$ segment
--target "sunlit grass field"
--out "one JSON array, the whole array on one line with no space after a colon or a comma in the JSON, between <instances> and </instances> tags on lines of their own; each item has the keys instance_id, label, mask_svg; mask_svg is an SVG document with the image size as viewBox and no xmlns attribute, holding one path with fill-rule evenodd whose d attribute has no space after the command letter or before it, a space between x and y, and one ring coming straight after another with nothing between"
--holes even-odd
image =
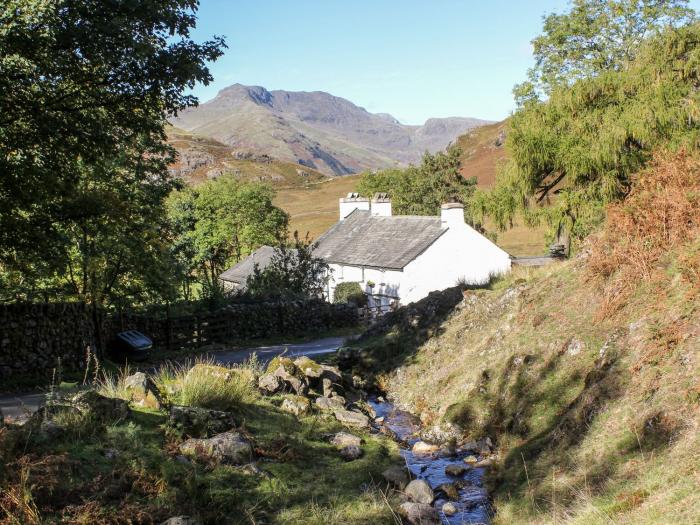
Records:
<instances>
[{"instance_id":1,"label":"sunlit grass field","mask_svg":"<svg viewBox=\"0 0 700 525\"><path fill-rule=\"evenodd\" d=\"M308 233L312 239L316 239L329 228L338 221L338 199L355 190L360 175L354 175L333 178L327 181L302 187L279 188L274 204L285 210L291 217L290 232L298 231L302 237ZM512 229L497 233L497 244L512 255L542 255L545 251L545 227L531 229L517 223ZM491 230L492 226L487 223L487 229Z\"/></svg>"}]
</instances>

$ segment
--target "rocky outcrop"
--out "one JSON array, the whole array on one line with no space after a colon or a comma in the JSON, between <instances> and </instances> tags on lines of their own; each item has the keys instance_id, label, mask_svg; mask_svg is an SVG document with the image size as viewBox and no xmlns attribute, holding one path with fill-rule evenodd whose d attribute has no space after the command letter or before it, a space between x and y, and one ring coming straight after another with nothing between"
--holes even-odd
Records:
<instances>
[{"instance_id":1,"label":"rocky outcrop","mask_svg":"<svg viewBox=\"0 0 700 525\"><path fill-rule=\"evenodd\" d=\"M292 414L296 416L303 416L309 414L311 410L311 404L309 399L302 396L290 396L285 398L281 406L281 409Z\"/></svg>"},{"instance_id":2,"label":"rocky outcrop","mask_svg":"<svg viewBox=\"0 0 700 525\"><path fill-rule=\"evenodd\" d=\"M336 419L342 423L351 426L363 428L369 428L369 418L365 415L358 411L343 409L335 409L333 413Z\"/></svg>"},{"instance_id":3,"label":"rocky outcrop","mask_svg":"<svg viewBox=\"0 0 700 525\"><path fill-rule=\"evenodd\" d=\"M335 446L341 448L351 446L355 446L359 447L363 443L363 439L355 435L344 432L339 432L332 437L330 442Z\"/></svg>"},{"instance_id":4,"label":"rocky outcrop","mask_svg":"<svg viewBox=\"0 0 700 525\"><path fill-rule=\"evenodd\" d=\"M315 404L320 410L325 411L332 411L341 409L345 408L345 399L340 396L336 396L331 398L325 397L319 397L315 399Z\"/></svg>"},{"instance_id":5,"label":"rocky outcrop","mask_svg":"<svg viewBox=\"0 0 700 525\"><path fill-rule=\"evenodd\" d=\"M74 407L82 413L89 413L93 418L102 423L112 423L117 421L121 421L129 417L130 411L128 402L121 399L105 397L92 390L87 390L74 395L69 401L70 406Z\"/></svg>"},{"instance_id":6,"label":"rocky outcrop","mask_svg":"<svg viewBox=\"0 0 700 525\"><path fill-rule=\"evenodd\" d=\"M262 394L267 395L272 395L282 391L284 387L284 383L281 378L273 374L266 374L261 376L258 381L258 387Z\"/></svg>"},{"instance_id":7,"label":"rocky outcrop","mask_svg":"<svg viewBox=\"0 0 700 525\"><path fill-rule=\"evenodd\" d=\"M179 431L184 437L202 438L209 437L235 428L237 423L233 413L195 407L183 406L172 406L170 409L168 422L171 427Z\"/></svg>"},{"instance_id":8,"label":"rocky outcrop","mask_svg":"<svg viewBox=\"0 0 700 525\"><path fill-rule=\"evenodd\" d=\"M124 379L124 389L130 397L132 403L138 406L160 410L163 406L163 400L158 389L151 379L144 372L137 372Z\"/></svg>"},{"instance_id":9,"label":"rocky outcrop","mask_svg":"<svg viewBox=\"0 0 700 525\"><path fill-rule=\"evenodd\" d=\"M239 432L231 431L216 435L207 439L188 439L179 446L180 453L187 457L211 459L219 462L233 464L243 464L252 460L253 456L253 449L249 441L244 438Z\"/></svg>"}]
</instances>

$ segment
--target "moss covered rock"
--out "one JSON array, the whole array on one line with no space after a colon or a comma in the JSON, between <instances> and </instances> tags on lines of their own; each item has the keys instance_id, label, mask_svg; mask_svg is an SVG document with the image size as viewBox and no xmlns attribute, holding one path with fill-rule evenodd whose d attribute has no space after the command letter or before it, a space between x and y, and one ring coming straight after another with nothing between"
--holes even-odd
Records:
<instances>
[{"instance_id":1,"label":"moss covered rock","mask_svg":"<svg viewBox=\"0 0 700 525\"><path fill-rule=\"evenodd\" d=\"M311 410L311 404L309 399L302 396L294 395L292 396L287 396L284 400L281 406L282 410L293 414L297 416L301 416L309 414Z\"/></svg>"}]
</instances>

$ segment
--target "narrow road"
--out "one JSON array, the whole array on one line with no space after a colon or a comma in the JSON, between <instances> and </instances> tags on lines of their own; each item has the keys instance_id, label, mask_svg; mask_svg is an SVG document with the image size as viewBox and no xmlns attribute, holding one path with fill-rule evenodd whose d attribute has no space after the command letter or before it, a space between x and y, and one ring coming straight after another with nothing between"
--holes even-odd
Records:
<instances>
[{"instance_id":1,"label":"narrow road","mask_svg":"<svg viewBox=\"0 0 700 525\"><path fill-rule=\"evenodd\" d=\"M308 356L310 357L330 353L335 351L344 344L346 337L331 337L303 343L285 344L211 353L216 362L223 364L239 364L249 359L253 354L257 354L258 359L263 363L267 363L275 357L282 354L292 357ZM35 411L44 403L46 393L39 391L23 393L0 395L0 412L6 418L16 418Z\"/></svg>"}]
</instances>

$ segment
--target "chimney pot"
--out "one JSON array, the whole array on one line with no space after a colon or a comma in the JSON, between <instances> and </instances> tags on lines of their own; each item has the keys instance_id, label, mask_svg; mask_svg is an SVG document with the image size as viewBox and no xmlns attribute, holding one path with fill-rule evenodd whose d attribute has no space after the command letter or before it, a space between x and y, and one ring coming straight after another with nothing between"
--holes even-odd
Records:
<instances>
[{"instance_id":1,"label":"chimney pot","mask_svg":"<svg viewBox=\"0 0 700 525\"><path fill-rule=\"evenodd\" d=\"M370 211L370 199L362 197L359 193L352 193L348 193L346 197L339 199L339 219L342 221L355 210Z\"/></svg>"},{"instance_id":2,"label":"chimney pot","mask_svg":"<svg viewBox=\"0 0 700 525\"><path fill-rule=\"evenodd\" d=\"M375 193L372 199L370 208L371 210L371 215L376 216L392 216L392 206L390 197L388 193Z\"/></svg>"}]
</instances>

